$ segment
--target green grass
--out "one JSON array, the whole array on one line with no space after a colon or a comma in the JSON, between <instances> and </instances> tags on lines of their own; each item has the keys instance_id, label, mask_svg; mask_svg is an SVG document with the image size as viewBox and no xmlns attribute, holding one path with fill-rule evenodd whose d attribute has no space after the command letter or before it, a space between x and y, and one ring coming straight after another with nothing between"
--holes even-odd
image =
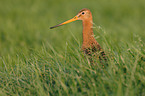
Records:
<instances>
[{"instance_id":1,"label":"green grass","mask_svg":"<svg viewBox=\"0 0 145 96\"><path fill-rule=\"evenodd\" d=\"M53 96L57 95L62 96L70 95L75 96L83 96L81 95L90 96L145 96L145 26L145 1L143 0L93 0L89 1L81 0L71 0L73 1L65 0L5 0L1 0L0 3L0 96L13 95L47 96L49 95ZM98 62L96 66L90 66L88 62L84 57L80 50L82 42L82 26L81 21L77 21L60 27L52 30L48 28L52 26L60 23L71 18L76 15L78 11L83 8L87 8L91 10L93 15L93 19L95 24L94 32L96 39L102 47L106 53L108 57L108 62L109 66L104 70Z\"/></svg>"}]
</instances>

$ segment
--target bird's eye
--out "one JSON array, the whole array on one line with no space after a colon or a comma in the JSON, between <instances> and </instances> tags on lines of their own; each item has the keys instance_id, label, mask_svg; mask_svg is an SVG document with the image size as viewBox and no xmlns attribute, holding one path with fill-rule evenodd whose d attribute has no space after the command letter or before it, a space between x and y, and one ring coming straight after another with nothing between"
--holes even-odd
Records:
<instances>
[{"instance_id":1,"label":"bird's eye","mask_svg":"<svg viewBox=\"0 0 145 96\"><path fill-rule=\"evenodd\" d=\"M85 14L83 11L82 14Z\"/></svg>"}]
</instances>

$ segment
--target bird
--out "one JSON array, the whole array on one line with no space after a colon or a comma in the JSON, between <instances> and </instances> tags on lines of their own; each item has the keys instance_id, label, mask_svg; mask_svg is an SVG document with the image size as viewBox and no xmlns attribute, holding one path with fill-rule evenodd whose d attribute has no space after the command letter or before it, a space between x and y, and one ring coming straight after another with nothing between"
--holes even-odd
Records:
<instances>
[{"instance_id":1,"label":"bird","mask_svg":"<svg viewBox=\"0 0 145 96\"><path fill-rule=\"evenodd\" d=\"M100 62L105 61L107 61L106 55L105 52L104 52L99 44L95 39L93 31L93 23L92 14L90 10L86 8L84 8L80 10L76 16L71 19L57 25L49 28L52 29L65 24L78 20L81 20L83 25L83 33L82 31L83 35L82 33L83 40L81 50L82 48L83 53L87 55L88 57L89 55L89 60L91 63L92 65L94 62L94 60L92 59L95 55L98 59L99 57Z\"/></svg>"}]
</instances>

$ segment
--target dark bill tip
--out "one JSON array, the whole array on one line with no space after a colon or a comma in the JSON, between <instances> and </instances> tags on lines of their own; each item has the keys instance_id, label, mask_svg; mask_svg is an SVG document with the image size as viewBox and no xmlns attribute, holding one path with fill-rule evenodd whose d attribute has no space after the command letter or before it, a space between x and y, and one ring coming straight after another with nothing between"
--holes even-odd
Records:
<instances>
[{"instance_id":1,"label":"dark bill tip","mask_svg":"<svg viewBox=\"0 0 145 96\"><path fill-rule=\"evenodd\" d=\"M55 28L59 26L61 26L61 24L57 25L49 28L51 29Z\"/></svg>"},{"instance_id":2,"label":"dark bill tip","mask_svg":"<svg viewBox=\"0 0 145 96\"><path fill-rule=\"evenodd\" d=\"M56 28L54 26L52 27L49 28L51 29Z\"/></svg>"}]
</instances>

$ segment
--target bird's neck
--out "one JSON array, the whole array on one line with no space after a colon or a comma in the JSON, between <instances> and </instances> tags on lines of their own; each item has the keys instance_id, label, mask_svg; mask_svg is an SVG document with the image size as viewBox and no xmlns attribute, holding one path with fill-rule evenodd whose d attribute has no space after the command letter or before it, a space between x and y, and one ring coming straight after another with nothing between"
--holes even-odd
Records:
<instances>
[{"instance_id":1,"label":"bird's neck","mask_svg":"<svg viewBox=\"0 0 145 96\"><path fill-rule=\"evenodd\" d=\"M88 20L83 20L83 45L89 46L89 45L95 41L93 30L92 26L93 28L93 24L92 17L90 21L90 19Z\"/></svg>"}]
</instances>

